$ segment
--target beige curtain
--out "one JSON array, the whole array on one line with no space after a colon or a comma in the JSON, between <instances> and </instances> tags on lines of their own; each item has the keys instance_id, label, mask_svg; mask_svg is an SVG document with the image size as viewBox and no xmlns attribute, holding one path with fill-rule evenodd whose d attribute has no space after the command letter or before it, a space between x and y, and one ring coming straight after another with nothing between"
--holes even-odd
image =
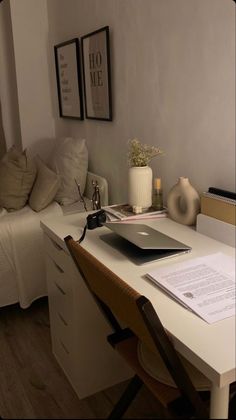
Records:
<instances>
[{"instance_id":1,"label":"beige curtain","mask_svg":"<svg viewBox=\"0 0 236 420\"><path fill-rule=\"evenodd\" d=\"M0 104L0 160L5 153L6 151L6 144L4 132L2 118L1 105L1 101Z\"/></svg>"}]
</instances>

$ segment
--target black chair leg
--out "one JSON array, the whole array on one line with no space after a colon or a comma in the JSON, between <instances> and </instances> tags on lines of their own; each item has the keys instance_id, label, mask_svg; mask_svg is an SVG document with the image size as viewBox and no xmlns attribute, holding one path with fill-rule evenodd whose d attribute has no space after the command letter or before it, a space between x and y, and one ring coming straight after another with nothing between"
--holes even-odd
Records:
<instances>
[{"instance_id":1,"label":"black chair leg","mask_svg":"<svg viewBox=\"0 0 236 420\"><path fill-rule=\"evenodd\" d=\"M233 420L236 419L236 392L231 399L229 405L229 416L228 418Z\"/></svg>"},{"instance_id":2,"label":"black chair leg","mask_svg":"<svg viewBox=\"0 0 236 420\"><path fill-rule=\"evenodd\" d=\"M143 384L143 382L136 374L129 383L127 387L120 398L117 404L116 404L108 418L109 419L120 419L126 411L133 400L136 396Z\"/></svg>"}]
</instances>

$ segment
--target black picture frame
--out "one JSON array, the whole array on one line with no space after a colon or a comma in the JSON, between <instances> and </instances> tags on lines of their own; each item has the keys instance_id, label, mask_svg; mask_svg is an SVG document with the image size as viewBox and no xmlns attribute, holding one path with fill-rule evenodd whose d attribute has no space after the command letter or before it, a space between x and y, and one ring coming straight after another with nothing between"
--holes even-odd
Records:
<instances>
[{"instance_id":1,"label":"black picture frame","mask_svg":"<svg viewBox=\"0 0 236 420\"><path fill-rule=\"evenodd\" d=\"M85 115L87 119L92 119L110 121L112 120L112 106L111 83L110 51L109 26L105 26L93 32L87 34L81 37L82 56L83 74L84 97L85 101Z\"/></svg>"},{"instance_id":2,"label":"black picture frame","mask_svg":"<svg viewBox=\"0 0 236 420\"><path fill-rule=\"evenodd\" d=\"M84 118L82 91L81 71L80 62L80 51L78 38L74 38L54 46L55 63L56 71L57 85L59 109L59 117L83 120Z\"/></svg>"}]
</instances>

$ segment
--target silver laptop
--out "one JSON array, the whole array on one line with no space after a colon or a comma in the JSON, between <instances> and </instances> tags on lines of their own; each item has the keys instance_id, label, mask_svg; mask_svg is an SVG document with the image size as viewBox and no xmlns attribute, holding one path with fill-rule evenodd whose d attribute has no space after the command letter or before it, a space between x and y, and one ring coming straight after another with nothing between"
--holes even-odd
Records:
<instances>
[{"instance_id":1,"label":"silver laptop","mask_svg":"<svg viewBox=\"0 0 236 420\"><path fill-rule=\"evenodd\" d=\"M119 222L111 223L113 222L107 222L103 225L113 231L113 233L101 235L101 239L110 245L118 249L134 262L139 265L147 263L152 261L186 253L191 251L191 247L172 238L144 224L139 224Z\"/></svg>"}]
</instances>

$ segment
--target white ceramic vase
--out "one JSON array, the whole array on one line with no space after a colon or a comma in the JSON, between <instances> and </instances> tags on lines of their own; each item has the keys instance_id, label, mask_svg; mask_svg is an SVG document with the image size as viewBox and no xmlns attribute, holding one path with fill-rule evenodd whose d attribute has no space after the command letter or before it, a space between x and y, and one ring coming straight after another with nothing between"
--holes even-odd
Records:
<instances>
[{"instance_id":1,"label":"white ceramic vase","mask_svg":"<svg viewBox=\"0 0 236 420\"><path fill-rule=\"evenodd\" d=\"M152 205L152 181L153 177L152 170L149 166L144 166L142 167L133 167L129 168L128 181L128 192L129 196L128 200L130 205L133 207L137 207L142 209L146 209Z\"/></svg>"},{"instance_id":2,"label":"white ceramic vase","mask_svg":"<svg viewBox=\"0 0 236 420\"><path fill-rule=\"evenodd\" d=\"M167 205L169 217L178 222L185 225L194 225L196 222L196 217L200 210L200 198L198 193L195 189L190 183L188 178L180 177L178 180L177 184L174 185L169 192L167 198Z\"/></svg>"}]
</instances>

